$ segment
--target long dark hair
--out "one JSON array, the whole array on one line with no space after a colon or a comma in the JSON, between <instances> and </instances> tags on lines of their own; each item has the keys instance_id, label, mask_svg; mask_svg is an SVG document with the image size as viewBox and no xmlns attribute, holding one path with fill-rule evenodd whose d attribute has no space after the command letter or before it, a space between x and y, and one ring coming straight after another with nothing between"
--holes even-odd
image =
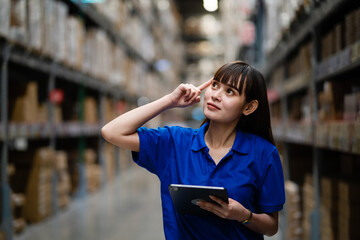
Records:
<instances>
[{"instance_id":1,"label":"long dark hair","mask_svg":"<svg viewBox=\"0 0 360 240\"><path fill-rule=\"evenodd\" d=\"M245 89L246 104L256 99L258 102L258 107L251 115L242 115L237 125L237 128L244 132L252 133L261 136L270 142L275 145L275 143L272 132L269 105L267 95L267 90L265 80L263 76L259 71L242 61L235 61L224 65L218 69L213 78L218 81L236 88L242 95L244 85L245 83ZM210 121L205 119L203 123Z\"/></svg>"}]
</instances>

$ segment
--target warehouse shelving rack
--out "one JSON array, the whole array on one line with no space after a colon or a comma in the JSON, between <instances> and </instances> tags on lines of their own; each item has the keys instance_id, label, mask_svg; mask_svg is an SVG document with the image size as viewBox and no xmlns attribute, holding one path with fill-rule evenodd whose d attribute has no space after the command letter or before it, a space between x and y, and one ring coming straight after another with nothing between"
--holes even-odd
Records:
<instances>
[{"instance_id":1,"label":"warehouse shelving rack","mask_svg":"<svg viewBox=\"0 0 360 240\"><path fill-rule=\"evenodd\" d=\"M56 149L58 138L67 137L79 138L78 147L80 151L79 168L80 179L78 191L74 195L74 197L84 197L86 194L86 186L84 172L84 166L82 158L86 142L86 137L98 138L99 153L98 158L104 172L105 169L102 151L106 142L100 137L100 130L105 121L104 117L103 101L107 95L114 100L123 100L131 105L135 105L139 96L128 94L123 88L104 83L104 82L89 75L64 65L53 59L41 55L17 43L11 42L5 38L0 37L1 87L0 97L1 101L0 144L1 149L0 204L1 208L0 215L1 224L0 229L6 235L6 239L13 240L13 222L11 210L11 196L9 182L7 172L7 165L9 161L9 148L13 147L13 143L15 139L24 138L30 141L33 139L46 139L52 149ZM17 124L9 122L9 115L8 102L9 96L8 92L9 88L9 63L14 65L28 68L31 71L37 71L43 73L48 78L46 83L48 93L55 89L57 82L66 81L79 88L78 94L82 96L82 103L86 89L89 89L97 94L99 99L98 107L99 113L99 121L98 125L88 125L80 121L76 123L66 122L60 125L55 125L53 116L54 108L54 104L47 102L49 108L48 123L44 124ZM153 72L160 81L166 85L163 75L155 69L153 60L147 60L138 50L134 49L105 16L97 11L93 6L77 1L71 1L61 0L73 8L77 8L80 15L107 33L117 46L121 46L129 57L136 61L141 62L146 69L144 70ZM152 33L152 25L145 20L134 6L134 13ZM53 205L55 215L59 210L56 200L54 200ZM119 159L120 155L118 147L114 151L115 159ZM119 174L119 166L115 165L116 173ZM53 190L54 199L56 199L56 189ZM55 175L53 181L54 187L57 180ZM154 2L152 0L153 11L155 11ZM79 120L84 117L80 112Z\"/></svg>"},{"instance_id":2,"label":"warehouse shelving rack","mask_svg":"<svg viewBox=\"0 0 360 240\"><path fill-rule=\"evenodd\" d=\"M277 96L271 100L270 105L280 102L281 110L281 115L280 124L273 126L274 136L277 142L283 143L283 151L285 175L285 179L289 180L292 179L290 168L292 163L291 146L299 146L312 152L309 157L312 163L311 171L313 176L314 196L315 207L311 215L311 239L322 239L320 231L321 225L321 214L320 210L321 192L320 180L322 176L324 163L325 164L324 152L329 151L334 151L341 155L342 154L353 155L358 159L360 152L337 147L330 144L322 145L317 142L317 131L319 127L318 120L319 117L317 112L319 103L316 97L319 89L319 85L325 81L334 81L339 77L360 71L360 58L358 50L360 47L359 41L349 46L327 59L321 60L320 52L321 50L321 38L324 33L323 29L329 28L330 20L343 18L347 12L360 7L359 2L355 2L350 0L328 0L317 2L310 14L303 18L294 30L290 29L283 37L274 49L262 62L260 69L267 78L271 78L274 70L281 66L285 69L282 74L284 80L277 84L272 90L277 91ZM304 94L307 90L312 96L312 100L310 103L312 109L311 120L305 127L298 123L293 124L289 117L289 98L297 94ZM288 61L294 53L304 44L312 41L311 72L288 79L287 65ZM284 221L281 228L286 229L286 224ZM287 237L283 235L283 240Z\"/></svg>"}]
</instances>

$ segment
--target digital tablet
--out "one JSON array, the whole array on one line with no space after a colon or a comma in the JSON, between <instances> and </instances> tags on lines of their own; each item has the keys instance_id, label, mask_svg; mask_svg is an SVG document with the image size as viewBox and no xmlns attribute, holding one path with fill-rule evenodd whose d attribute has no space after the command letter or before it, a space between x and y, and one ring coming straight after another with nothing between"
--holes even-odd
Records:
<instances>
[{"instance_id":1,"label":"digital tablet","mask_svg":"<svg viewBox=\"0 0 360 240\"><path fill-rule=\"evenodd\" d=\"M205 186L192 185L174 184L169 185L169 189L172 199L174 206L179 214L185 214L203 216L215 216L215 214L202 209L195 203L200 200L211 202L218 204L210 198L209 195L213 195L221 199L226 202L228 202L228 196L226 188L223 187Z\"/></svg>"}]
</instances>

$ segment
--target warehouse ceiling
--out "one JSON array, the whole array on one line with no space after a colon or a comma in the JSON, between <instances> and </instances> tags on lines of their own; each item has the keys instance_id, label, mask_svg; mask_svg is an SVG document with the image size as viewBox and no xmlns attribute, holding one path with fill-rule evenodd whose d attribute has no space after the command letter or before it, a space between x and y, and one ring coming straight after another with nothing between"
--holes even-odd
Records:
<instances>
[{"instance_id":1,"label":"warehouse ceiling","mask_svg":"<svg viewBox=\"0 0 360 240\"><path fill-rule=\"evenodd\" d=\"M174 0L175 3L181 16L185 19L188 17L192 16L196 16L201 15L208 14L210 13L206 11L203 6L203 0ZM218 10L214 12L212 13L214 14L218 14L219 10Z\"/></svg>"}]
</instances>

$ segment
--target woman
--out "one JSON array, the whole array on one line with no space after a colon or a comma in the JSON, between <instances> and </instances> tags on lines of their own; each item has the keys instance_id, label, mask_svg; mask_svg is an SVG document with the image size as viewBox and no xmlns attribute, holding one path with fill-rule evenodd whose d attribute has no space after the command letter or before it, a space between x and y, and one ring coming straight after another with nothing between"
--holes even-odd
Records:
<instances>
[{"instance_id":1,"label":"woman","mask_svg":"<svg viewBox=\"0 0 360 240\"><path fill-rule=\"evenodd\" d=\"M223 65L215 74L213 78L196 87L189 84L181 84L171 93L153 102L130 111L118 117L103 127L102 134L106 140L116 145L133 151L133 158L136 163L158 176L161 182L161 192L165 238L167 239L263 239L263 235L274 235L278 229L278 213L282 208L285 201L283 174L278 152L274 143L270 122L270 115L264 78L259 72L244 62L237 61ZM218 203L198 202L198 206L215 214L219 217L205 217L185 215L179 215L174 208L168 188L171 183L178 184L221 186L227 188L229 198L227 203L212 196L212 199ZM205 90L203 111L206 119L199 129L176 127L168 127L149 129L140 126L167 109L178 107L186 107L200 102L200 93Z\"/></svg>"}]
</instances>

